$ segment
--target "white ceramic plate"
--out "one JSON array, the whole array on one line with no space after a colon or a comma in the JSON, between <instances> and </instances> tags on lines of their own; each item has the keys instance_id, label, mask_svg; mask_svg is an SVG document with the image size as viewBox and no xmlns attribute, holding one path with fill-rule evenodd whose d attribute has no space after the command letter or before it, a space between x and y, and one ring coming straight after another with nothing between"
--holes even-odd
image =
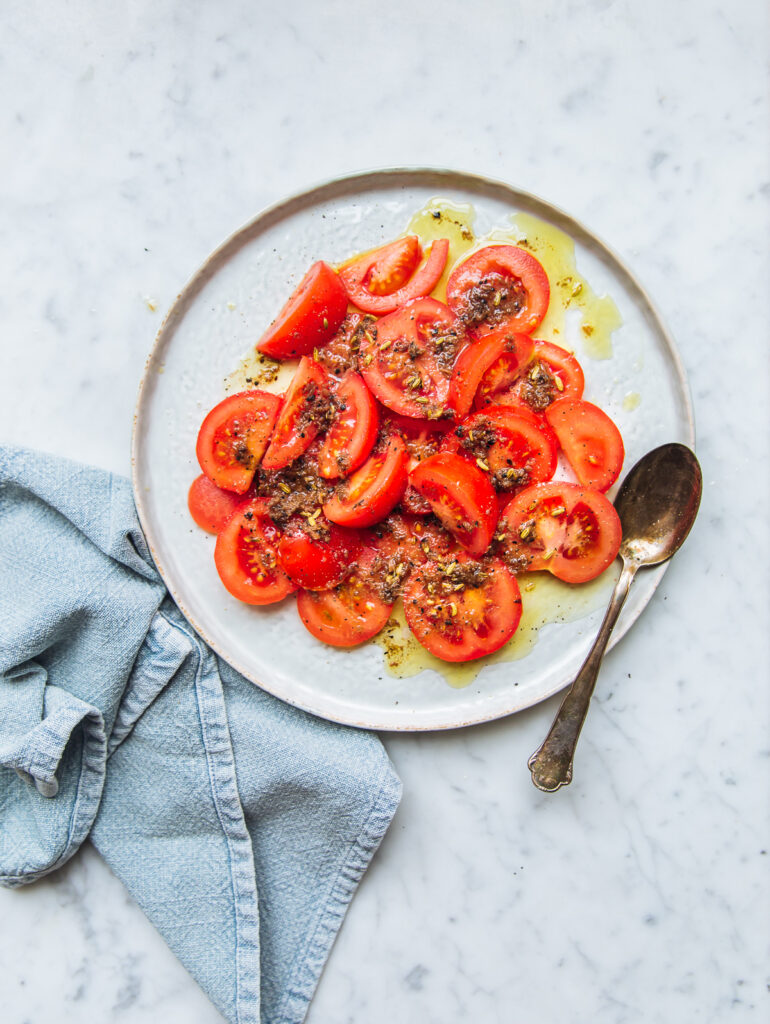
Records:
<instances>
[{"instance_id":1,"label":"white ceramic plate","mask_svg":"<svg viewBox=\"0 0 770 1024\"><path fill-rule=\"evenodd\" d=\"M527 212L565 231L575 241L578 269L599 294L607 291L618 305L624 324L613 336L615 355L609 360L585 362L590 394L619 424L626 446L626 470L648 450L671 440L694 446L693 422L685 377L675 346L643 290L615 254L576 221L538 198L492 180L450 171L403 169L360 174L325 184L268 209L226 241L186 285L160 329L140 388L133 443L134 490L140 518L158 567L175 601L198 632L223 658L253 682L282 699L325 718L357 726L391 730L431 730L473 724L516 712L549 696L570 682L585 656L603 615L599 608L581 620L544 626L534 648L522 660L485 666L475 681L464 689L452 689L437 672L427 670L412 678L396 679L384 672L382 649L372 643L344 652L317 642L301 625L292 599L272 608L254 609L231 598L220 584L213 562L214 539L192 524L185 504L189 484L199 471L194 452L197 431L205 413L224 396L223 379L249 350L308 267L317 258L336 262L402 234L411 215L437 196L474 204L477 235L505 225L512 212ZM666 567L639 573L612 639L616 643L640 615ZM638 409L625 409L623 398L631 391L643 397Z\"/></svg>"}]
</instances>

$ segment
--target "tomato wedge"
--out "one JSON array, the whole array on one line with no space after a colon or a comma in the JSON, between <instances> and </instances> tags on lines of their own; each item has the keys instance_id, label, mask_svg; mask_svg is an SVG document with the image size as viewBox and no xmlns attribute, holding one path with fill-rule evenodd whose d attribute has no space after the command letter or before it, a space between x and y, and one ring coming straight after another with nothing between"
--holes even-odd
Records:
<instances>
[{"instance_id":1,"label":"tomato wedge","mask_svg":"<svg viewBox=\"0 0 770 1024\"><path fill-rule=\"evenodd\" d=\"M286 526L278 544L278 555L281 566L289 577L297 586L312 590L325 590L340 584L348 574L360 548L360 539L357 533L322 521L317 517L304 526L297 518Z\"/></svg>"},{"instance_id":2,"label":"tomato wedge","mask_svg":"<svg viewBox=\"0 0 770 1024\"><path fill-rule=\"evenodd\" d=\"M558 450L551 432L545 433L536 423L507 406L487 406L485 409L466 418L445 439L441 450L458 454L472 462L485 473L496 490L503 492L513 492L529 485L550 480L556 470L558 459Z\"/></svg>"},{"instance_id":3,"label":"tomato wedge","mask_svg":"<svg viewBox=\"0 0 770 1024\"><path fill-rule=\"evenodd\" d=\"M504 328L493 332L467 346L458 357L453 373L450 389L450 404L459 418L467 415L476 399L480 405L491 402L496 393L507 388L517 379L531 359L534 348L533 340L526 334L513 333Z\"/></svg>"},{"instance_id":4,"label":"tomato wedge","mask_svg":"<svg viewBox=\"0 0 770 1024\"><path fill-rule=\"evenodd\" d=\"M497 650L507 642L517 629L522 613L521 595L516 580L500 560L494 559L480 563L461 553L440 563L430 562L413 572L404 588L403 599L407 624L419 642L434 656L450 662L474 660ZM447 592L443 586L452 581L452 589Z\"/></svg>"},{"instance_id":5,"label":"tomato wedge","mask_svg":"<svg viewBox=\"0 0 770 1024\"><path fill-rule=\"evenodd\" d=\"M217 487L205 474L201 474L191 484L188 494L188 508L191 516L198 526L210 533L217 534L246 499L232 492Z\"/></svg>"},{"instance_id":6,"label":"tomato wedge","mask_svg":"<svg viewBox=\"0 0 770 1024\"><path fill-rule=\"evenodd\" d=\"M377 322L376 333L370 332L362 345L361 371L367 384L378 400L389 409L404 416L436 419L446 413L453 365L456 353L465 340L463 329L447 306L433 299L423 298L413 301Z\"/></svg>"},{"instance_id":7,"label":"tomato wedge","mask_svg":"<svg viewBox=\"0 0 770 1024\"><path fill-rule=\"evenodd\" d=\"M372 455L360 468L338 486L337 492L322 508L328 520L343 526L365 527L373 525L386 516L400 500L406 487L408 454L403 439L395 435L388 438L386 444Z\"/></svg>"},{"instance_id":8,"label":"tomato wedge","mask_svg":"<svg viewBox=\"0 0 770 1024\"><path fill-rule=\"evenodd\" d=\"M492 539L497 521L498 507L494 489L485 475L476 467L458 455L442 452L421 462L410 474L410 482L429 502L435 514L447 529L472 556L479 557L486 552Z\"/></svg>"},{"instance_id":9,"label":"tomato wedge","mask_svg":"<svg viewBox=\"0 0 770 1024\"><path fill-rule=\"evenodd\" d=\"M353 572L340 584L332 589L321 592L302 590L298 593L297 604L299 615L306 628L318 639L333 646L346 648L355 646L374 637L387 623L394 603L386 602L371 580L372 564L377 556L373 550L364 550Z\"/></svg>"},{"instance_id":10,"label":"tomato wedge","mask_svg":"<svg viewBox=\"0 0 770 1024\"><path fill-rule=\"evenodd\" d=\"M215 548L215 564L223 584L233 596L246 603L253 605L265 605L278 602L296 589L294 585L278 564L277 551L280 532L267 515L266 504L263 499L255 499L247 504L231 518L218 535Z\"/></svg>"},{"instance_id":11,"label":"tomato wedge","mask_svg":"<svg viewBox=\"0 0 770 1024\"><path fill-rule=\"evenodd\" d=\"M337 479L348 475L362 464L370 453L376 440L379 420L376 401L360 376L351 372L344 377L335 392L336 417L328 431L321 447L318 458L319 474L326 479Z\"/></svg>"},{"instance_id":12,"label":"tomato wedge","mask_svg":"<svg viewBox=\"0 0 770 1024\"><path fill-rule=\"evenodd\" d=\"M467 329L481 336L502 327L513 332L530 333L540 324L548 308L550 297L550 288L547 276L540 262L523 248L507 245L491 245L475 252L452 271L447 283L447 303Z\"/></svg>"},{"instance_id":13,"label":"tomato wedge","mask_svg":"<svg viewBox=\"0 0 770 1024\"><path fill-rule=\"evenodd\" d=\"M562 398L581 398L584 388L584 375L579 363L571 353L552 343L536 340L531 361L525 372L513 384L508 390L491 396L496 404L524 404L537 413L541 413L554 402Z\"/></svg>"},{"instance_id":14,"label":"tomato wedge","mask_svg":"<svg viewBox=\"0 0 770 1024\"><path fill-rule=\"evenodd\" d=\"M621 435L611 418L598 407L586 401L569 399L561 399L550 406L545 413L546 419L554 431L565 454L580 483L604 492L617 480L622 467L625 453Z\"/></svg>"},{"instance_id":15,"label":"tomato wedge","mask_svg":"<svg viewBox=\"0 0 770 1024\"><path fill-rule=\"evenodd\" d=\"M277 396L263 391L255 390L229 396L212 409L204 420L197 438L196 453L201 468L206 476L218 487L241 494L245 493L251 484L257 467L267 446L278 412L280 400Z\"/></svg>"},{"instance_id":16,"label":"tomato wedge","mask_svg":"<svg viewBox=\"0 0 770 1024\"><path fill-rule=\"evenodd\" d=\"M504 532L503 550L506 562L515 570L546 570L567 583L582 583L594 579L615 560L621 543L622 529L619 518L613 506L604 495L593 489L562 481L554 481L536 485L521 492L506 506L499 524Z\"/></svg>"},{"instance_id":17,"label":"tomato wedge","mask_svg":"<svg viewBox=\"0 0 770 1024\"><path fill-rule=\"evenodd\" d=\"M322 260L312 265L275 320L257 343L258 350L273 358L282 359L306 355L312 352L315 347L322 345L334 335L344 318L347 308L347 293L336 271Z\"/></svg>"},{"instance_id":18,"label":"tomato wedge","mask_svg":"<svg viewBox=\"0 0 770 1024\"><path fill-rule=\"evenodd\" d=\"M449 239L438 239L432 243L429 255L423 266L415 271L421 255L419 241L414 235L399 239L352 261L340 269L340 276L351 302L364 312L380 315L390 313L411 300L427 296L436 285L443 274L449 251Z\"/></svg>"},{"instance_id":19,"label":"tomato wedge","mask_svg":"<svg viewBox=\"0 0 770 1024\"><path fill-rule=\"evenodd\" d=\"M275 470L285 467L305 452L310 446L322 427L327 423L332 411L331 396L326 373L319 364L307 356L303 356L282 403L270 443L261 463L265 470Z\"/></svg>"}]
</instances>

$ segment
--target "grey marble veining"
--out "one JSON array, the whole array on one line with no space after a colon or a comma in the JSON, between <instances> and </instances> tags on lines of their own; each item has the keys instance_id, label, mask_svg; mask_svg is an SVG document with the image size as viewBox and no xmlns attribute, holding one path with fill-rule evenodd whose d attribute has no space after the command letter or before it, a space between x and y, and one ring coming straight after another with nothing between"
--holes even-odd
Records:
<instances>
[{"instance_id":1,"label":"grey marble veining","mask_svg":"<svg viewBox=\"0 0 770 1024\"><path fill-rule=\"evenodd\" d=\"M640 621L606 661L569 790L547 797L532 788L525 761L549 727L555 699L507 720L456 733L385 738L406 787L402 807L350 910L308 1016L309 1024L427 1022L647 1024L759 1022L768 1013L768 597L766 509L768 505L768 174L767 13L757 2L621 2L465 3L313 4L134 2L123 6L39 1L0 9L0 436L125 472L138 378L163 315L186 279L223 238L265 205L325 177L365 167L426 164L478 171L538 193L583 220L625 258L653 296L676 337L691 384L705 485L700 520ZM93 851L88 847L68 867L26 891L0 892L0 1019L11 1024L212 1023L221 1019Z\"/></svg>"}]
</instances>

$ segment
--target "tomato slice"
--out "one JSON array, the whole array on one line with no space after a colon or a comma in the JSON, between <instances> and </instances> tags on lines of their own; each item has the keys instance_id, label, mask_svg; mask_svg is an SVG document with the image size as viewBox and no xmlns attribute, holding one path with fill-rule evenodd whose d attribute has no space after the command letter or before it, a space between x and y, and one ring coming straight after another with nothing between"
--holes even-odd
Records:
<instances>
[{"instance_id":1,"label":"tomato slice","mask_svg":"<svg viewBox=\"0 0 770 1024\"><path fill-rule=\"evenodd\" d=\"M349 371L358 371L361 345L367 332L376 331L376 318L351 310L345 317L337 331L329 341L314 351L314 357L329 373L341 378Z\"/></svg>"},{"instance_id":2,"label":"tomato slice","mask_svg":"<svg viewBox=\"0 0 770 1024\"><path fill-rule=\"evenodd\" d=\"M262 461L264 470L275 470L285 467L305 452L309 448L322 426L326 425L332 413L332 399L327 376L323 368L308 356L303 356L282 403L269 445Z\"/></svg>"},{"instance_id":3,"label":"tomato slice","mask_svg":"<svg viewBox=\"0 0 770 1024\"><path fill-rule=\"evenodd\" d=\"M594 579L615 560L621 543L622 529L619 518L613 506L604 495L595 490L563 481L553 481L536 485L521 492L506 507L501 519L501 527L504 531L503 552L508 565L515 570L546 570L567 583L582 583Z\"/></svg>"},{"instance_id":4,"label":"tomato slice","mask_svg":"<svg viewBox=\"0 0 770 1024\"><path fill-rule=\"evenodd\" d=\"M524 249L508 245L491 245L475 252L452 271L447 283L447 303L467 329L481 336L501 327L513 332L530 333L540 324L547 310L550 297L550 286L544 269L537 259Z\"/></svg>"},{"instance_id":5,"label":"tomato slice","mask_svg":"<svg viewBox=\"0 0 770 1024\"><path fill-rule=\"evenodd\" d=\"M357 533L323 521L317 513L315 517L304 524L297 519L287 525L278 543L278 557L282 567L294 584L309 590L325 590L340 584L350 571L350 566L355 562L361 543Z\"/></svg>"},{"instance_id":6,"label":"tomato slice","mask_svg":"<svg viewBox=\"0 0 770 1024\"><path fill-rule=\"evenodd\" d=\"M218 535L215 548L215 564L223 584L232 595L242 601L254 605L264 605L278 602L296 589L294 585L278 564L277 553L280 532L267 515L265 502L261 499L255 499L247 504L231 518Z\"/></svg>"},{"instance_id":7,"label":"tomato slice","mask_svg":"<svg viewBox=\"0 0 770 1024\"><path fill-rule=\"evenodd\" d=\"M411 300L427 296L436 285L443 274L449 251L449 239L438 239L432 243L429 255L423 266L415 271L421 255L419 241L415 235L393 242L352 261L340 269L340 276L351 302L365 312L380 315L390 313Z\"/></svg>"},{"instance_id":8,"label":"tomato slice","mask_svg":"<svg viewBox=\"0 0 770 1024\"><path fill-rule=\"evenodd\" d=\"M256 390L229 396L212 409L203 421L197 438L196 453L201 468L206 476L218 487L241 494L245 493L251 484L257 467L267 446L278 412L280 400L276 395Z\"/></svg>"},{"instance_id":9,"label":"tomato slice","mask_svg":"<svg viewBox=\"0 0 770 1024\"><path fill-rule=\"evenodd\" d=\"M447 306L433 299L421 297L378 321L375 333L370 331L362 346L361 371L368 386L381 403L395 412L407 417L436 419L446 413L453 365L457 351L465 340L462 328Z\"/></svg>"},{"instance_id":10,"label":"tomato slice","mask_svg":"<svg viewBox=\"0 0 770 1024\"><path fill-rule=\"evenodd\" d=\"M536 339L531 361L525 372L518 378L507 392L501 392L492 396L495 403L506 404L524 404L537 413L543 413L553 402L563 398L581 398L584 388L584 377L582 369L576 358L560 346Z\"/></svg>"},{"instance_id":11,"label":"tomato slice","mask_svg":"<svg viewBox=\"0 0 770 1024\"><path fill-rule=\"evenodd\" d=\"M455 454L442 452L421 462L410 474L410 482L429 502L435 514L447 529L472 556L479 557L485 553L492 539L497 521L498 507L494 490L488 479L477 467Z\"/></svg>"},{"instance_id":12,"label":"tomato slice","mask_svg":"<svg viewBox=\"0 0 770 1024\"><path fill-rule=\"evenodd\" d=\"M430 562L413 572L405 587L403 597L407 623L417 639L430 653L445 661L458 662L473 660L496 651L508 641L518 627L522 610L521 597L517 582L501 561L495 559L478 562L461 553L438 563ZM445 587L450 581L451 589L447 591Z\"/></svg>"},{"instance_id":13,"label":"tomato slice","mask_svg":"<svg viewBox=\"0 0 770 1024\"><path fill-rule=\"evenodd\" d=\"M455 365L450 388L450 404L458 417L463 417L470 411L475 397L479 404L488 404L496 393L507 388L517 379L531 359L535 344L527 334L513 333L505 328L495 331L467 346L460 354Z\"/></svg>"},{"instance_id":14,"label":"tomato slice","mask_svg":"<svg viewBox=\"0 0 770 1024\"><path fill-rule=\"evenodd\" d=\"M322 508L328 520L343 526L365 527L373 525L386 516L400 500L406 487L408 454L403 439L395 434L355 472L338 486L337 492Z\"/></svg>"},{"instance_id":15,"label":"tomato slice","mask_svg":"<svg viewBox=\"0 0 770 1024\"><path fill-rule=\"evenodd\" d=\"M188 493L188 506L191 516L198 526L210 533L217 534L246 499L232 492L217 487L205 474L201 474L193 481Z\"/></svg>"},{"instance_id":16,"label":"tomato slice","mask_svg":"<svg viewBox=\"0 0 770 1024\"><path fill-rule=\"evenodd\" d=\"M336 647L353 647L374 637L387 623L394 603L385 601L371 577L373 562L377 556L373 550L364 550L353 572L340 584L332 589L319 592L302 590L298 593L297 604L299 615L306 628L319 640Z\"/></svg>"},{"instance_id":17,"label":"tomato slice","mask_svg":"<svg viewBox=\"0 0 770 1024\"><path fill-rule=\"evenodd\" d=\"M422 460L438 453L442 442L451 425L450 421L440 421L422 420L391 413L388 418L388 429L397 432L404 440L409 454L408 471L411 472ZM432 511L430 504L409 482L400 503L406 513L421 516L430 515Z\"/></svg>"},{"instance_id":18,"label":"tomato slice","mask_svg":"<svg viewBox=\"0 0 770 1024\"><path fill-rule=\"evenodd\" d=\"M604 492L616 481L620 473L625 455L623 442L619 430L609 416L598 407L584 400L560 399L547 409L545 415L580 483Z\"/></svg>"},{"instance_id":19,"label":"tomato slice","mask_svg":"<svg viewBox=\"0 0 770 1024\"><path fill-rule=\"evenodd\" d=\"M318 456L319 474L326 479L337 479L348 475L362 464L371 452L377 437L378 419L377 403L361 377L351 372L345 376L336 390L335 399L337 415L326 435Z\"/></svg>"},{"instance_id":20,"label":"tomato slice","mask_svg":"<svg viewBox=\"0 0 770 1024\"><path fill-rule=\"evenodd\" d=\"M558 450L551 432L545 433L536 423L507 406L487 406L484 410L467 417L445 439L441 450L458 454L472 462L485 473L496 490L510 493L535 483L550 480L556 470L558 459Z\"/></svg>"},{"instance_id":21,"label":"tomato slice","mask_svg":"<svg viewBox=\"0 0 770 1024\"><path fill-rule=\"evenodd\" d=\"M283 359L310 354L316 346L322 345L334 335L344 318L348 305L347 293L336 271L326 263L319 261L310 268L275 320L257 343L258 350L273 358Z\"/></svg>"}]
</instances>

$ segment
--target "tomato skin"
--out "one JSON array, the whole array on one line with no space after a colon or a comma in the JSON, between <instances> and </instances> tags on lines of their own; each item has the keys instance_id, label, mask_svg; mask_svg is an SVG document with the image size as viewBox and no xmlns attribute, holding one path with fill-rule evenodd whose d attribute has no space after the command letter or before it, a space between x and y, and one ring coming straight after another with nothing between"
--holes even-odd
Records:
<instances>
[{"instance_id":1,"label":"tomato skin","mask_svg":"<svg viewBox=\"0 0 770 1024\"><path fill-rule=\"evenodd\" d=\"M372 450L377 437L379 418L377 403L361 377L355 373L350 373L345 376L336 390L336 397L344 406L329 429L320 450L318 460L319 472L322 477L332 480L347 476L362 465Z\"/></svg>"},{"instance_id":2,"label":"tomato skin","mask_svg":"<svg viewBox=\"0 0 770 1024\"><path fill-rule=\"evenodd\" d=\"M234 513L246 499L216 486L205 474L201 474L191 484L188 494L188 508L191 516L199 527L213 534L218 534Z\"/></svg>"},{"instance_id":3,"label":"tomato skin","mask_svg":"<svg viewBox=\"0 0 770 1024\"><path fill-rule=\"evenodd\" d=\"M294 585L277 563L277 549L280 532L268 517L266 502L262 499L254 499L233 515L218 535L215 548L215 564L223 585L235 597L248 604L265 605L278 602L296 589Z\"/></svg>"},{"instance_id":4,"label":"tomato skin","mask_svg":"<svg viewBox=\"0 0 770 1024\"><path fill-rule=\"evenodd\" d=\"M486 473L496 490L511 493L531 484L550 480L557 467L559 449L551 429L542 430L533 417L523 416L511 407L490 405L464 419L446 438L441 451L452 452L473 463ZM479 433L487 435L487 440L476 448L473 444L473 437Z\"/></svg>"},{"instance_id":5,"label":"tomato skin","mask_svg":"<svg viewBox=\"0 0 770 1024\"><path fill-rule=\"evenodd\" d=\"M196 451L199 464L205 475L220 488L242 494L250 487L257 467L266 449L280 406L280 399L275 395L259 390L253 390L229 396L215 406L204 419L197 438Z\"/></svg>"},{"instance_id":6,"label":"tomato skin","mask_svg":"<svg viewBox=\"0 0 770 1024\"><path fill-rule=\"evenodd\" d=\"M433 655L446 661L456 663L476 659L492 653L504 645L516 631L522 615L521 595L515 578L499 560L495 559L483 565L490 575L482 585L441 596L440 588L429 589L432 582L430 570L413 572L406 584L403 595L405 615L410 629L421 644ZM461 554L458 560L468 559Z\"/></svg>"},{"instance_id":7,"label":"tomato skin","mask_svg":"<svg viewBox=\"0 0 770 1024\"><path fill-rule=\"evenodd\" d=\"M622 468L625 454L621 435L613 421L598 407L584 400L562 399L550 405L545 414L547 421L554 431L565 454L580 483L604 493L616 481Z\"/></svg>"},{"instance_id":8,"label":"tomato skin","mask_svg":"<svg viewBox=\"0 0 770 1024\"><path fill-rule=\"evenodd\" d=\"M467 414L476 400L479 405L494 401L497 392L509 387L522 372L531 359L535 344L527 334L514 333L504 328L492 332L467 346L460 354L455 365L450 386L450 404L460 419Z\"/></svg>"},{"instance_id":9,"label":"tomato skin","mask_svg":"<svg viewBox=\"0 0 770 1024\"><path fill-rule=\"evenodd\" d=\"M464 331L447 306L431 298L421 298L412 301L377 322L376 336L371 333L362 345L361 371L369 388L382 405L400 415L419 419L436 418L445 413L448 401L454 349L465 342Z\"/></svg>"},{"instance_id":10,"label":"tomato skin","mask_svg":"<svg viewBox=\"0 0 770 1024\"><path fill-rule=\"evenodd\" d=\"M258 350L273 358L283 359L307 355L317 346L323 345L335 334L345 315L347 308L347 293L336 271L322 260L313 264L267 331L262 336L256 346Z\"/></svg>"},{"instance_id":11,"label":"tomato skin","mask_svg":"<svg viewBox=\"0 0 770 1024\"><path fill-rule=\"evenodd\" d=\"M498 515L498 506L494 490L487 478L477 467L455 454L442 452L421 462L410 474L410 482L430 503L434 513L448 530L471 555L478 558L487 551L494 533Z\"/></svg>"},{"instance_id":12,"label":"tomato skin","mask_svg":"<svg viewBox=\"0 0 770 1024\"><path fill-rule=\"evenodd\" d=\"M553 481L535 485L519 493L505 508L500 523L506 534L503 546L508 562L528 571L547 570L566 583L587 583L605 570L616 558L622 538L622 526L613 505L599 491L563 481Z\"/></svg>"},{"instance_id":13,"label":"tomato skin","mask_svg":"<svg viewBox=\"0 0 770 1024\"><path fill-rule=\"evenodd\" d=\"M278 543L278 555L281 566L293 583L308 590L325 590L340 584L349 572L350 566L355 560L361 545L359 537L354 531L346 530L333 524L328 524L328 540L312 538L298 523L291 523L284 531Z\"/></svg>"},{"instance_id":14,"label":"tomato skin","mask_svg":"<svg viewBox=\"0 0 770 1024\"><path fill-rule=\"evenodd\" d=\"M550 297L550 287L546 273L539 261L524 249L508 245L491 245L475 252L453 270L447 282L447 303L460 320L475 334L482 336L503 327L510 331L529 334L540 324L548 308Z\"/></svg>"},{"instance_id":15,"label":"tomato skin","mask_svg":"<svg viewBox=\"0 0 770 1024\"><path fill-rule=\"evenodd\" d=\"M407 484L407 471L408 453L402 438L395 435L389 437L384 447L376 452L338 488L338 492L323 507L324 513L329 520L340 525L360 528L372 526L387 515L401 499Z\"/></svg>"},{"instance_id":16,"label":"tomato skin","mask_svg":"<svg viewBox=\"0 0 770 1024\"><path fill-rule=\"evenodd\" d=\"M346 648L355 646L372 638L385 626L392 610L393 604L385 602L369 582L371 565L376 556L374 550L364 549L354 573L333 589L319 592L300 590L297 596L297 606L300 617L307 629L318 639L332 646Z\"/></svg>"},{"instance_id":17,"label":"tomato skin","mask_svg":"<svg viewBox=\"0 0 770 1024\"><path fill-rule=\"evenodd\" d=\"M449 239L438 239L433 242L427 260L404 284L392 291L383 290L404 278L404 269L412 263L410 271L414 271L417 261L413 259L414 243L417 243L417 259L419 259L419 243L415 236L410 236L414 241L408 243L409 253L403 247L404 240L398 240L359 258L340 269L340 275L350 301L364 312L380 315L389 314L411 300L427 296L436 285L443 274L449 251ZM373 280L378 291L374 293L366 284Z\"/></svg>"},{"instance_id":18,"label":"tomato skin","mask_svg":"<svg viewBox=\"0 0 770 1024\"><path fill-rule=\"evenodd\" d=\"M323 368L308 356L303 356L282 403L268 448L262 460L262 467L266 470L280 469L290 464L308 449L318 434L320 428L318 422L312 419L303 424L303 417L316 401L324 402L324 392L328 392L328 378ZM326 397L330 401L330 391Z\"/></svg>"}]
</instances>

